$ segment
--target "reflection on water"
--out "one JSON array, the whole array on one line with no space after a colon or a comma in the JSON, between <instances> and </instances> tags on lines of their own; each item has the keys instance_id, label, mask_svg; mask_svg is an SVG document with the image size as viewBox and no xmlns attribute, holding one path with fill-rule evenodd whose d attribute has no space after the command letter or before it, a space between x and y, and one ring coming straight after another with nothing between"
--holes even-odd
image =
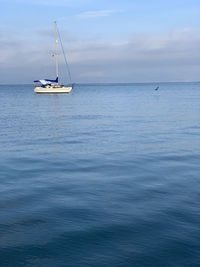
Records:
<instances>
[{"instance_id":1,"label":"reflection on water","mask_svg":"<svg viewBox=\"0 0 200 267\"><path fill-rule=\"evenodd\" d=\"M61 118L62 114L62 107L60 101L59 103L59 99L60 95L52 95L53 99L53 105L52 112L54 112L55 116L52 122L52 125L54 125L54 129L56 130L53 130L54 136L53 135L52 140L55 144L55 153L59 153L61 150L61 146L60 139L62 135L62 122Z\"/></svg>"}]
</instances>

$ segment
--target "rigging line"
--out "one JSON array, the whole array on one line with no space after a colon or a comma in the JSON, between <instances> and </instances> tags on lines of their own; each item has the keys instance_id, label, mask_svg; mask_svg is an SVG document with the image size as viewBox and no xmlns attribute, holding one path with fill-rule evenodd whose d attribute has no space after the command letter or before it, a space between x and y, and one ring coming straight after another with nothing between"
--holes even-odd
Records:
<instances>
[{"instance_id":1,"label":"rigging line","mask_svg":"<svg viewBox=\"0 0 200 267\"><path fill-rule=\"evenodd\" d=\"M64 58L67 68L68 76L69 74L70 83L72 83L71 75L68 62L67 61L64 49L61 38L58 28L57 26L57 28L58 36L61 44L62 52L63 52Z\"/></svg>"}]
</instances>

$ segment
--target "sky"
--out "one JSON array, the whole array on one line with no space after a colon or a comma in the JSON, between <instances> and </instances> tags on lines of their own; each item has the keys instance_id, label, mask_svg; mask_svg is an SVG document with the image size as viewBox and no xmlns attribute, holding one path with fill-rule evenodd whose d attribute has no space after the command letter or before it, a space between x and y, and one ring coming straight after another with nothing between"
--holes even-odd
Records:
<instances>
[{"instance_id":1,"label":"sky","mask_svg":"<svg viewBox=\"0 0 200 267\"><path fill-rule=\"evenodd\" d=\"M0 30L0 84L11 83L31 83L36 79L48 78L55 79L55 58L51 56L55 52L54 43L54 28L53 21L57 22L70 69L73 82L80 83L149 82L200 81L200 0L194 0L86 0L0 0L1 5ZM62 82L68 82L68 78L64 60L59 49L59 74Z\"/></svg>"}]
</instances>

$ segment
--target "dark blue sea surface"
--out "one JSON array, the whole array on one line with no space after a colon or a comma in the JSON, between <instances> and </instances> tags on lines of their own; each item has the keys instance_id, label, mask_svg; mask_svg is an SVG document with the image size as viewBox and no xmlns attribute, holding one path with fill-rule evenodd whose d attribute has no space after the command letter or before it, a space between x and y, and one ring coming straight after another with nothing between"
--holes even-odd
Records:
<instances>
[{"instance_id":1,"label":"dark blue sea surface","mask_svg":"<svg viewBox=\"0 0 200 267\"><path fill-rule=\"evenodd\" d=\"M0 85L0 266L40 266L44 267L57 266L77 267L82 266L101 267L141 267L145 266L158 267L186 267L200 266L200 83L161 83L158 91L153 90L157 84L103 84L77 85L69 95L38 95L34 94L32 85Z\"/></svg>"}]
</instances>

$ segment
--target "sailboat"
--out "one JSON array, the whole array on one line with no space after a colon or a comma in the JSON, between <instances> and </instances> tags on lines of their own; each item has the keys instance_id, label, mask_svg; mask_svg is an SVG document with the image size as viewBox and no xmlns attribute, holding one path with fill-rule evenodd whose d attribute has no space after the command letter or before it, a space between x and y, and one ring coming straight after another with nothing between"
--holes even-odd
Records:
<instances>
[{"instance_id":1,"label":"sailboat","mask_svg":"<svg viewBox=\"0 0 200 267\"><path fill-rule=\"evenodd\" d=\"M57 25L55 21L54 23L55 41L55 51L56 51L55 55L56 63L56 78L55 80L49 79L34 80L34 92L37 93L44 93L48 94L57 93L55 94L62 93L70 93L74 86L74 84L68 85L67 86L61 85L58 82L58 49L57 30ZM65 60L65 61L67 65L66 57ZM64 54L64 49L63 52ZM59 32L58 33L59 35ZM61 42L61 39L60 40ZM62 43L61 44L62 46Z\"/></svg>"}]
</instances>

